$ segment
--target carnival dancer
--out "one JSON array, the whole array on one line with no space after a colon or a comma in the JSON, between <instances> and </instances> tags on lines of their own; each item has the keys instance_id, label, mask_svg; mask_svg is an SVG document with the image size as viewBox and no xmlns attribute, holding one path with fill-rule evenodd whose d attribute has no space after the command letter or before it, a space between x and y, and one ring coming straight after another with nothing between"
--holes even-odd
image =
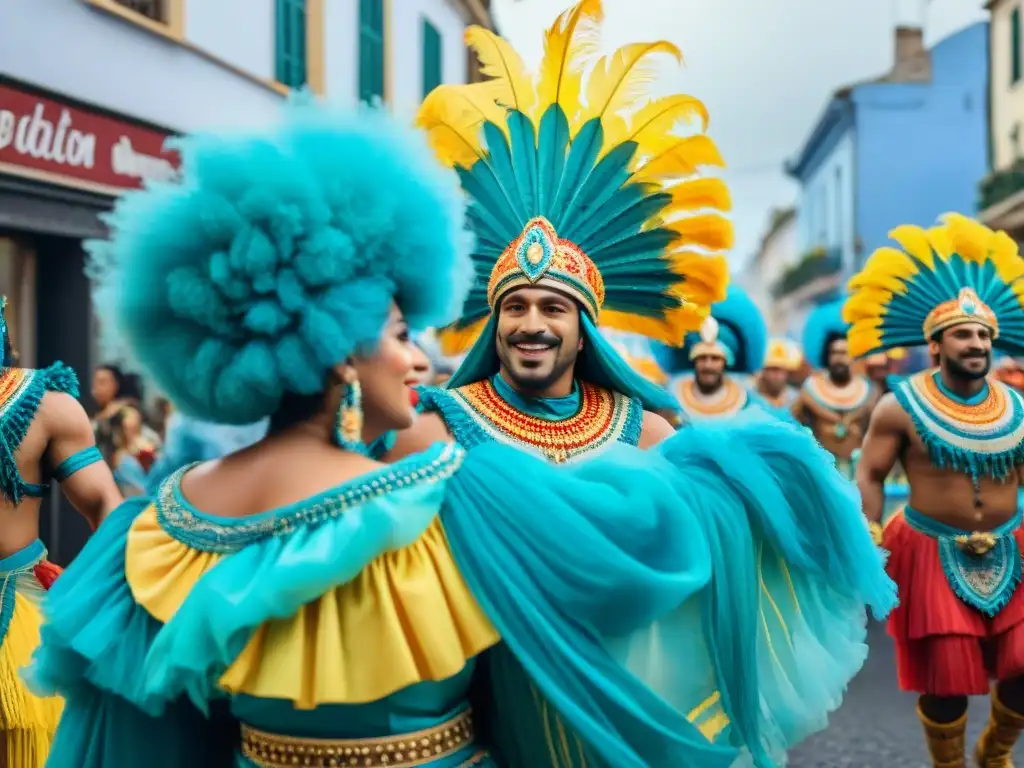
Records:
<instances>
[{"instance_id":1,"label":"carnival dancer","mask_svg":"<svg viewBox=\"0 0 1024 768\"><path fill-rule=\"evenodd\" d=\"M417 117L441 161L457 170L470 201L470 219L478 239L473 258L475 283L458 322L438 332L446 354L469 353L444 390L421 391L421 415L413 429L399 436L395 456L418 450L451 434L466 448L494 438L542 452L554 461L572 460L621 442L647 447L675 432L659 413L678 410L670 394L632 369L598 331L599 325L680 345L687 330L698 328L711 302L723 298L728 275L724 252L733 241L731 223L721 214L731 206L723 181L697 176L704 167L723 165L717 149L704 132L707 116L704 106L691 96L675 95L650 101L648 74L659 59L681 55L672 43L627 46L595 63L589 60L599 40L600 2L586 1L564 13L546 35L546 55L534 84L508 42L475 28L466 33L491 80L482 84L439 87L427 97ZM694 123L695 133L685 139L672 132L682 120ZM584 93L581 80L588 65L592 73Z\"/></svg>"},{"instance_id":2,"label":"carnival dancer","mask_svg":"<svg viewBox=\"0 0 1024 768\"><path fill-rule=\"evenodd\" d=\"M789 415L792 405L798 394L798 390L789 383L791 375L801 367L802 356L798 345L788 339L776 338L769 340L768 347L763 366L755 379L755 393L778 414Z\"/></svg>"},{"instance_id":3,"label":"carnival dancer","mask_svg":"<svg viewBox=\"0 0 1024 768\"><path fill-rule=\"evenodd\" d=\"M762 316L747 294L734 285L730 285L726 299L713 305L710 318L704 322L699 334L689 334L684 345L677 349L660 346L657 351L667 369L671 371L685 371L674 376L669 386L679 403L684 417L689 420L727 418L753 406L773 413L772 407L740 382L735 377L754 373L765 358L767 331Z\"/></svg>"},{"instance_id":4,"label":"carnival dancer","mask_svg":"<svg viewBox=\"0 0 1024 768\"><path fill-rule=\"evenodd\" d=\"M900 226L889 234L901 247L876 250L853 281L843 315L853 324L849 334L850 353L858 357L892 347L926 344L938 367L906 378L880 401L872 416L856 474L865 513L876 538L890 552L887 568L899 587L901 603L888 622L895 641L900 688L920 694L918 712L935 767L964 767L967 696L988 694L992 678L991 715L974 755L981 768L1010 767L1012 749L1024 726L1024 592L1021 588L1021 510L1018 503L1020 468L1024 461L1024 398L988 376L993 345L1018 354L1024 347L1024 263L1013 240L960 215L949 214L934 229ZM909 504L880 530L885 481L897 459L903 463L910 486Z\"/></svg>"},{"instance_id":5,"label":"carnival dancer","mask_svg":"<svg viewBox=\"0 0 1024 768\"><path fill-rule=\"evenodd\" d=\"M328 765L535 768L573 765L726 768L740 759L760 768L780 764L782 750L822 723L863 658L863 604L888 609L894 594L853 498L809 436L773 421L749 420L729 431L693 425L651 452L621 445L587 461L559 467L529 452L494 443L466 451L450 441L385 466L366 457L366 442L412 423L406 382L411 366L407 330L445 323L464 299L468 267L460 191L417 136L372 109L350 117L300 102L276 128L245 136L204 136L182 139L183 178L124 196L112 217L112 245L93 249L96 303L104 312L103 325L183 412L224 423L249 423L269 415L270 433L252 448L175 473L152 501L128 501L111 516L56 585L31 676L36 687L68 694L49 768ZM211 719L228 705L232 722ZM789 492L797 476L805 493Z\"/></svg>"},{"instance_id":6,"label":"carnival dancer","mask_svg":"<svg viewBox=\"0 0 1024 768\"><path fill-rule=\"evenodd\" d=\"M56 696L35 697L19 678L19 672L28 662L39 641L39 628L42 621L39 604L61 570L47 560L47 550L39 539L39 516L42 499L48 495L47 480L57 481L65 495L94 528L121 500L118 488L95 442L91 422L78 400L78 379L70 368L59 362L40 370L18 368L5 316L7 299L0 297L0 332L3 354L0 378L0 488L2 516L0 527L0 575L4 586L0 600L0 765L22 768L43 768L63 705Z\"/></svg>"},{"instance_id":7,"label":"carnival dancer","mask_svg":"<svg viewBox=\"0 0 1024 768\"><path fill-rule=\"evenodd\" d=\"M854 374L847 338L848 325L842 318L842 301L837 301L818 306L807 318L803 335L803 353L812 368L812 373L805 381L792 407L792 416L810 429L822 446L834 456L839 470L853 480L853 453L860 448L872 409L877 401L877 391L866 377Z\"/></svg>"}]
</instances>

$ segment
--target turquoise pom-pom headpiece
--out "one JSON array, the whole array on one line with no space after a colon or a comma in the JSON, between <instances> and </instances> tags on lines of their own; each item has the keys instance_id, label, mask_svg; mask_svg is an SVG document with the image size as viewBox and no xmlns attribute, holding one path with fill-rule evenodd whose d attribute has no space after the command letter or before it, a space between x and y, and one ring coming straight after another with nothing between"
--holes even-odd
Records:
<instances>
[{"instance_id":1,"label":"turquoise pom-pom headpiece","mask_svg":"<svg viewBox=\"0 0 1024 768\"><path fill-rule=\"evenodd\" d=\"M158 184L124 197L108 220L113 240L90 244L94 296L108 344L143 372L188 416L246 425L273 413L286 393L305 395L322 392L329 369L354 355L374 350L394 301L413 329L443 324L456 317L467 293L472 239L464 227L464 203L455 175L438 164L422 135L395 122L380 110L339 111L300 97L287 106L278 125L256 132L194 135L179 142L183 163L180 183Z\"/></svg>"},{"instance_id":2,"label":"turquoise pom-pom headpiece","mask_svg":"<svg viewBox=\"0 0 1024 768\"><path fill-rule=\"evenodd\" d=\"M745 291L734 284L729 286L725 300L712 305L710 319L699 332L688 334L683 348L672 348L662 345L658 347L658 358L664 368L673 373L691 369L695 358L703 354L716 354L724 358L729 369L738 373L754 373L762 367L767 349L767 326L760 311Z\"/></svg>"},{"instance_id":3,"label":"turquoise pom-pom headpiece","mask_svg":"<svg viewBox=\"0 0 1024 768\"><path fill-rule=\"evenodd\" d=\"M817 370L827 367L826 342L833 337L841 337L846 338L850 325L843 320L843 300L837 300L817 306L807 316L803 330L802 341L804 352L804 356L810 366Z\"/></svg>"}]
</instances>

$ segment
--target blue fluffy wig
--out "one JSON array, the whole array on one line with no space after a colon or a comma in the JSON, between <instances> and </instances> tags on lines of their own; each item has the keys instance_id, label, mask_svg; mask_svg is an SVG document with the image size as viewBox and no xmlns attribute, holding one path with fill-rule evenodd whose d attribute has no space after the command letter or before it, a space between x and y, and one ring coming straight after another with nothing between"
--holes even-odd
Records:
<instances>
[{"instance_id":1,"label":"blue fluffy wig","mask_svg":"<svg viewBox=\"0 0 1024 768\"><path fill-rule=\"evenodd\" d=\"M767 326L760 311L746 292L732 283L724 300L711 306L711 314L719 323L718 340L731 354L732 359L728 360L728 368L736 373L754 373L762 368L767 349ZM654 349L659 363L666 372L674 374L693 369L693 362L689 359L691 347L701 340L699 333L689 333L681 349L658 345Z\"/></svg>"},{"instance_id":2,"label":"blue fluffy wig","mask_svg":"<svg viewBox=\"0 0 1024 768\"><path fill-rule=\"evenodd\" d=\"M187 415L221 423L249 424L275 412L286 392L308 396L323 391L328 370L354 355L375 349L394 300L413 329L446 324L459 314L473 272L469 256L473 241L464 226L464 203L455 175L438 164L422 136L374 109L340 112L302 97L287 105L278 124L259 132L197 135L178 142L184 165L180 182L154 185L125 197L108 218L112 240L90 244L94 297L106 343L146 375Z\"/></svg>"},{"instance_id":3,"label":"blue fluffy wig","mask_svg":"<svg viewBox=\"0 0 1024 768\"><path fill-rule=\"evenodd\" d=\"M813 369L821 369L827 366L826 345L836 338L846 338L850 325L843 321L842 314L843 300L838 300L817 306L809 313L805 323L802 340L805 358Z\"/></svg>"}]
</instances>

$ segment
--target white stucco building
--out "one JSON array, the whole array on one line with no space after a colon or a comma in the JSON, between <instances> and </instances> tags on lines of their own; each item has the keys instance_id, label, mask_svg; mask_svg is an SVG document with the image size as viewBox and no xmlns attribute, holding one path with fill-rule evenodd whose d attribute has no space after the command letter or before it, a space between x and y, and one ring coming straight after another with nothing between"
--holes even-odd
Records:
<instances>
[{"instance_id":1,"label":"white stucco building","mask_svg":"<svg viewBox=\"0 0 1024 768\"><path fill-rule=\"evenodd\" d=\"M759 249L738 280L764 315L770 335L781 335L785 332L789 307L785 301L779 301L773 294L773 288L785 272L798 261L798 249L799 233L797 224L798 220L795 209L787 208L772 212L767 230L761 241Z\"/></svg>"}]
</instances>

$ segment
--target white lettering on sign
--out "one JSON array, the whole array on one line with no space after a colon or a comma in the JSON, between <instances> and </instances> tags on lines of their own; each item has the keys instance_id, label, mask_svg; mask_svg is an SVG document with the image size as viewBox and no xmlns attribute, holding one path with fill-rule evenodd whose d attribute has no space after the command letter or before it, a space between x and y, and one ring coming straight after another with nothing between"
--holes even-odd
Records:
<instances>
[{"instance_id":1,"label":"white lettering on sign","mask_svg":"<svg viewBox=\"0 0 1024 768\"><path fill-rule=\"evenodd\" d=\"M0 110L0 150L12 146L18 154L49 161L62 165L92 169L95 164L96 135L89 133L84 133L73 128L71 114L63 108L55 124L46 118L44 105L38 102L31 113L18 115L8 110Z\"/></svg>"},{"instance_id":2,"label":"white lettering on sign","mask_svg":"<svg viewBox=\"0 0 1024 768\"><path fill-rule=\"evenodd\" d=\"M111 166L113 170L117 174L139 179L161 181L168 181L176 177L177 171L173 164L167 159L146 154L136 151L128 137L122 135L111 151Z\"/></svg>"}]
</instances>

